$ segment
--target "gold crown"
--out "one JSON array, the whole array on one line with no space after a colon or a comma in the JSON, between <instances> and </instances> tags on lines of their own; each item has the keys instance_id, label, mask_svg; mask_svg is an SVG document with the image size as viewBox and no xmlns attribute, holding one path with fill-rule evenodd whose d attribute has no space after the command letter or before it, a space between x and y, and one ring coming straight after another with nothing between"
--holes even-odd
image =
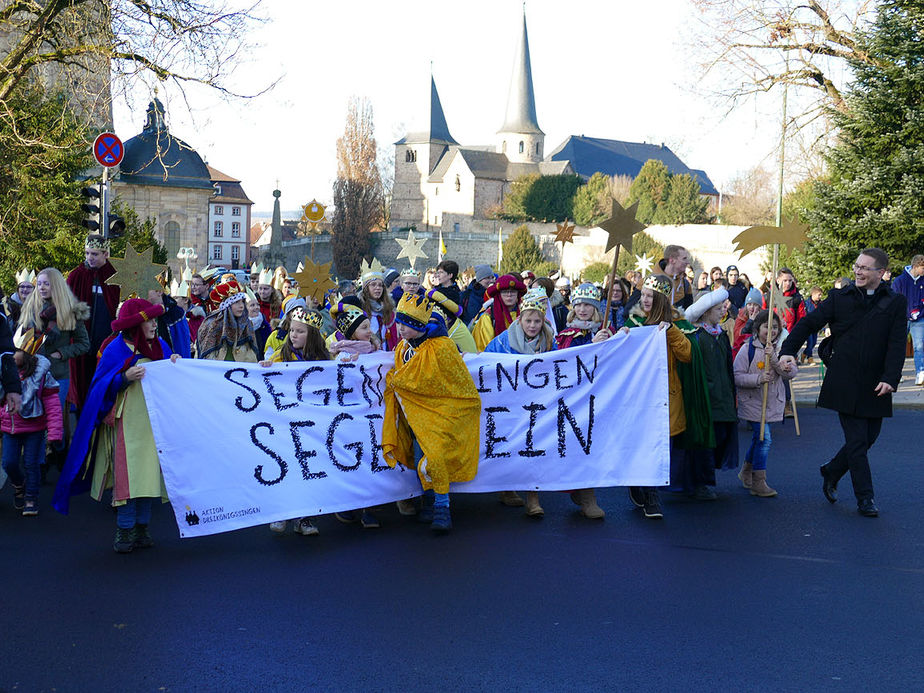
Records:
<instances>
[{"instance_id":1,"label":"gold crown","mask_svg":"<svg viewBox=\"0 0 924 693\"><path fill-rule=\"evenodd\" d=\"M110 249L110 241L102 236L94 234L87 237L85 243L85 249L91 249L107 251L107 253Z\"/></svg>"},{"instance_id":2,"label":"gold crown","mask_svg":"<svg viewBox=\"0 0 924 693\"><path fill-rule=\"evenodd\" d=\"M651 274L644 280L643 287L660 293L670 297L672 289L670 281L666 276Z\"/></svg>"},{"instance_id":3,"label":"gold crown","mask_svg":"<svg viewBox=\"0 0 924 693\"><path fill-rule=\"evenodd\" d=\"M544 315L549 302L548 296L543 288L537 287L526 292L522 299L519 307L520 313L527 310L536 310Z\"/></svg>"},{"instance_id":4,"label":"gold crown","mask_svg":"<svg viewBox=\"0 0 924 693\"><path fill-rule=\"evenodd\" d=\"M433 307L430 299L424 295L409 293L404 293L401 298L396 308L396 312L400 313L423 325L427 324L430 318Z\"/></svg>"},{"instance_id":5,"label":"gold crown","mask_svg":"<svg viewBox=\"0 0 924 693\"><path fill-rule=\"evenodd\" d=\"M296 306L289 314L290 322L296 322L310 326L320 330L322 325L322 318L319 312L313 311L309 311L300 306Z\"/></svg>"},{"instance_id":6,"label":"gold crown","mask_svg":"<svg viewBox=\"0 0 924 693\"><path fill-rule=\"evenodd\" d=\"M36 280L36 273L32 270L27 269L29 268L23 268L20 272L16 273L15 277L17 286L18 286L24 283L28 283L34 285Z\"/></svg>"},{"instance_id":7,"label":"gold crown","mask_svg":"<svg viewBox=\"0 0 924 693\"><path fill-rule=\"evenodd\" d=\"M41 346L44 336L40 333L37 337L33 328L23 331L21 325L17 330L13 340L15 348L23 351L32 355L36 354Z\"/></svg>"}]
</instances>

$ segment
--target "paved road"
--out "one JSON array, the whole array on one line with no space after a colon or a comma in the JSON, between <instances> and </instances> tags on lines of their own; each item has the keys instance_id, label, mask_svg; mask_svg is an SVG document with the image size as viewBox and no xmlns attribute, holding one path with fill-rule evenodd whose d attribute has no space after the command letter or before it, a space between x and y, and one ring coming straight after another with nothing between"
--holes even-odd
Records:
<instances>
[{"instance_id":1,"label":"paved road","mask_svg":"<svg viewBox=\"0 0 924 693\"><path fill-rule=\"evenodd\" d=\"M921 521L921 413L904 411L887 423L873 459L880 519L858 517L846 483L836 507L822 499L817 467L837 439L836 419L829 413L803 408L803 438L796 440L790 424L775 434L769 481L781 492L777 499L752 499L729 473L721 473L718 502L698 503L675 497L665 500L665 521L645 521L629 506L623 489L608 489L598 494L608 516L602 523L582 519L564 494L544 493L545 520L531 520L485 496L454 496L455 532L439 538L388 508L380 531L320 519L321 537L273 536L263 527L213 537L179 540L171 515L160 508L153 522L156 549L120 556L110 549L114 520L110 510L82 497L67 518L46 510L35 520L14 515L8 487L0 498L0 550L5 559L0 646L0 691L459 690L771 690L800 691L923 690L922 627L924 623L924 525Z\"/></svg>"}]
</instances>

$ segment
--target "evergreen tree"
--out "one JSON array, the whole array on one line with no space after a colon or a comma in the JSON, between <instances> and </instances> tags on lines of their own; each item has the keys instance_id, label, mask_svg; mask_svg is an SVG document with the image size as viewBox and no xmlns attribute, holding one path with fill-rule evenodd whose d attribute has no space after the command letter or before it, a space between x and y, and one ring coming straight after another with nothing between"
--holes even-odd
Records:
<instances>
[{"instance_id":1,"label":"evergreen tree","mask_svg":"<svg viewBox=\"0 0 924 693\"><path fill-rule=\"evenodd\" d=\"M117 198L110 206L110 215L116 215L122 217L125 223L125 230L122 236L111 240L111 256L124 257L125 246L128 242L139 253L140 253L154 246L152 261L157 264L166 264L168 260L166 247L159 242L156 237L156 218L149 217L142 221L134 209L121 203Z\"/></svg>"},{"instance_id":2,"label":"evergreen tree","mask_svg":"<svg viewBox=\"0 0 924 693\"><path fill-rule=\"evenodd\" d=\"M653 223L660 224L672 224L705 223L709 220L706 211L709 200L701 195L699 183L689 174L675 174L670 177L667 199L656 209L653 218Z\"/></svg>"},{"instance_id":3,"label":"evergreen tree","mask_svg":"<svg viewBox=\"0 0 924 693\"><path fill-rule=\"evenodd\" d=\"M573 206L574 223L583 226L594 226L609 217L611 211L610 196L610 184L609 177L602 173L598 172L593 174L586 184L580 187L574 195Z\"/></svg>"},{"instance_id":4,"label":"evergreen tree","mask_svg":"<svg viewBox=\"0 0 924 693\"><path fill-rule=\"evenodd\" d=\"M529 194L532 187L539 178L539 174L530 174L519 177L511 183L510 190L504 197L503 201L501 218L510 221L527 221L526 198Z\"/></svg>"},{"instance_id":5,"label":"evergreen tree","mask_svg":"<svg viewBox=\"0 0 924 693\"><path fill-rule=\"evenodd\" d=\"M643 223L651 224L659 207L666 203L669 195L671 174L664 163L658 160L650 159L643 166L631 186L628 204L639 202L636 218Z\"/></svg>"},{"instance_id":6,"label":"evergreen tree","mask_svg":"<svg viewBox=\"0 0 924 693\"><path fill-rule=\"evenodd\" d=\"M528 219L539 222L559 222L573 218L573 199L582 182L581 176L576 175L544 175L538 177L530 188L524 200L525 211Z\"/></svg>"},{"instance_id":7,"label":"evergreen tree","mask_svg":"<svg viewBox=\"0 0 924 693\"><path fill-rule=\"evenodd\" d=\"M917 1L894 0L881 3L875 23L857 39L859 52L872 56L873 61L852 62L855 78L846 96L849 109L832 114L840 130L838 142L828 155L829 180L815 183L815 208L804 211L812 226L811 240L806 252L808 261L826 281L847 273L859 251L870 246L880 247L900 262L924 248L924 16Z\"/></svg>"},{"instance_id":8,"label":"evergreen tree","mask_svg":"<svg viewBox=\"0 0 924 693\"><path fill-rule=\"evenodd\" d=\"M503 244L503 257L498 270L500 274L519 273L525 270L530 270L538 273L539 268L547 264L539 245L530 233L527 225L518 226Z\"/></svg>"}]
</instances>

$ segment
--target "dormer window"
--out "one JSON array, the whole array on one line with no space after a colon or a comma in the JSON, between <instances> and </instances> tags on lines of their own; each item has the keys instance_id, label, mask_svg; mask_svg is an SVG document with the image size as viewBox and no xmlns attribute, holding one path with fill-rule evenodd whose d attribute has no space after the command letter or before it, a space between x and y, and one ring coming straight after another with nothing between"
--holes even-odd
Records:
<instances>
[{"instance_id":1,"label":"dormer window","mask_svg":"<svg viewBox=\"0 0 924 693\"><path fill-rule=\"evenodd\" d=\"M455 178L455 189L458 193L461 189L461 183L460 179L458 175L456 175Z\"/></svg>"},{"instance_id":2,"label":"dormer window","mask_svg":"<svg viewBox=\"0 0 924 693\"><path fill-rule=\"evenodd\" d=\"M220 184L216 183L215 182L214 187L216 192L216 196L221 196L222 194L222 189Z\"/></svg>"}]
</instances>

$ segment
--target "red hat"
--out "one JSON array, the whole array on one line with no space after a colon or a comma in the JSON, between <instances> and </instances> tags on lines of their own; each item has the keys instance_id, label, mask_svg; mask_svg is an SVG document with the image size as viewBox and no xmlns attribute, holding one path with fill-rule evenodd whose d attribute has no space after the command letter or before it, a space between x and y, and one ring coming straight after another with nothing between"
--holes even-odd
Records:
<instances>
[{"instance_id":1,"label":"red hat","mask_svg":"<svg viewBox=\"0 0 924 693\"><path fill-rule=\"evenodd\" d=\"M125 301L120 308L117 319L111 322L111 327L114 332L120 332L131 329L140 325L148 320L161 316L165 311L165 307L161 304L153 304L144 299L138 298L133 298Z\"/></svg>"},{"instance_id":2,"label":"red hat","mask_svg":"<svg viewBox=\"0 0 924 693\"><path fill-rule=\"evenodd\" d=\"M512 274L507 274L500 277L486 289L486 295L492 298L496 298L502 290L516 290L521 298L526 292L526 286L520 278Z\"/></svg>"}]
</instances>

